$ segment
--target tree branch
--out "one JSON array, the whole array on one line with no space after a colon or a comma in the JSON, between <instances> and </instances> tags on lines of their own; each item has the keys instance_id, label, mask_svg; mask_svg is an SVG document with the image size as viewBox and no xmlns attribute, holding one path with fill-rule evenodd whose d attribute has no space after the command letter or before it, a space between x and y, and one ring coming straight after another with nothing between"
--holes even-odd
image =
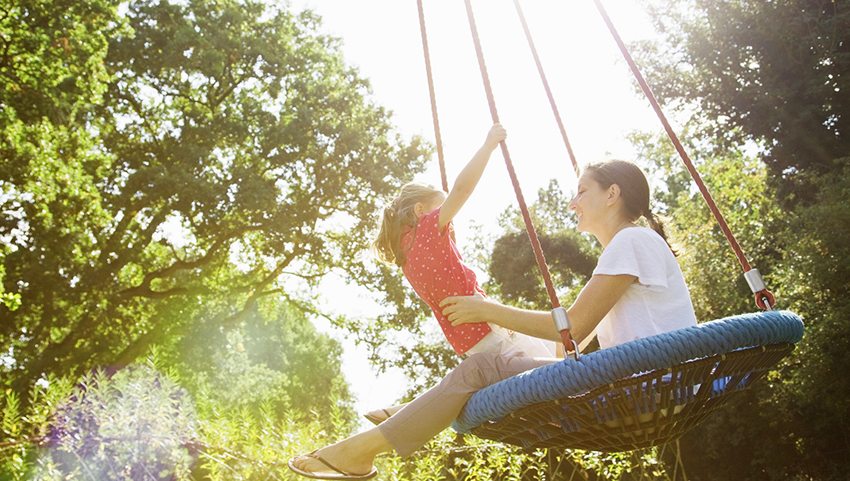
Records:
<instances>
[{"instance_id":1,"label":"tree branch","mask_svg":"<svg viewBox=\"0 0 850 481\"><path fill-rule=\"evenodd\" d=\"M193 269L199 267L209 264L212 260L214 256L228 240L232 239L236 235L230 235L217 239L206 253L198 259L191 261L178 260L165 268L147 273L139 285L119 291L117 295L124 299L141 295L152 298L151 294L157 294L149 287L154 280L166 277L171 276L180 271Z\"/></svg>"}]
</instances>

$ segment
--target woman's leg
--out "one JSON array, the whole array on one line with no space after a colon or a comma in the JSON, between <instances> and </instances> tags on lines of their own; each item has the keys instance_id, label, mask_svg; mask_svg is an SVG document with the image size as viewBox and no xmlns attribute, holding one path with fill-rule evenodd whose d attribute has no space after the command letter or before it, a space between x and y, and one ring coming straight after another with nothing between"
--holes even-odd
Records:
<instances>
[{"instance_id":1,"label":"woman's leg","mask_svg":"<svg viewBox=\"0 0 850 481\"><path fill-rule=\"evenodd\" d=\"M490 353L479 353L468 357L436 386L406 405L397 413L376 427L319 450L315 453L341 470L353 473L368 473L376 454L394 449L402 456L407 456L426 443L449 425L457 416L471 395L489 385L528 370L557 361L557 358L533 358L516 355L506 356ZM292 460L301 469L317 472L327 472L328 468L315 459L303 456Z\"/></svg>"},{"instance_id":2,"label":"woman's leg","mask_svg":"<svg viewBox=\"0 0 850 481\"><path fill-rule=\"evenodd\" d=\"M457 416L472 394L483 388L502 380L528 370L557 361L553 358L533 358L519 355L507 356L490 353L479 353L471 356L463 361L436 386L425 393L378 426L383 436L401 456L408 456L450 425Z\"/></svg>"},{"instance_id":3,"label":"woman's leg","mask_svg":"<svg viewBox=\"0 0 850 481\"><path fill-rule=\"evenodd\" d=\"M375 424L379 424L387 419L393 415L407 404L402 404L400 405L396 405L391 407L374 410L367 412L364 417Z\"/></svg>"},{"instance_id":4,"label":"woman's leg","mask_svg":"<svg viewBox=\"0 0 850 481\"><path fill-rule=\"evenodd\" d=\"M517 332L511 333L509 342L506 346L505 353L510 353L518 350L528 357L556 357L556 343L552 341L540 339Z\"/></svg>"}]
</instances>

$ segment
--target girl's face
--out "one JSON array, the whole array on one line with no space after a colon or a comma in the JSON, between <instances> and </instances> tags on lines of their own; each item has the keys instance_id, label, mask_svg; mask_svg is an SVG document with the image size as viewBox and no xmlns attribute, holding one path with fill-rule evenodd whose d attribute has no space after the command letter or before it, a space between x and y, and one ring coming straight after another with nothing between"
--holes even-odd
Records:
<instances>
[{"instance_id":1,"label":"girl's face","mask_svg":"<svg viewBox=\"0 0 850 481\"><path fill-rule=\"evenodd\" d=\"M581 232L586 232L593 233L594 227L605 217L605 213L609 203L609 189L603 189L601 185L590 175L586 173L579 178L577 194L569 203L569 209L576 213L577 221L577 229Z\"/></svg>"}]
</instances>

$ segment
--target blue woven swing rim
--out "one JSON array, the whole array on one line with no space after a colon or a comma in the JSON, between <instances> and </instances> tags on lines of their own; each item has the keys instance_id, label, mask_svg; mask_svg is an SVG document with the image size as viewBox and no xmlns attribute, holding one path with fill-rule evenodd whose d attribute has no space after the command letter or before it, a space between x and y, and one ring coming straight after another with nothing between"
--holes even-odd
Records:
<instances>
[{"instance_id":1,"label":"blue woven swing rim","mask_svg":"<svg viewBox=\"0 0 850 481\"><path fill-rule=\"evenodd\" d=\"M770 311L732 316L691 327L636 340L580 357L578 361L570 358L522 373L481 390L471 398L452 427L459 432L468 432L485 422L499 419L516 410L536 403L584 394L596 388L634 375L670 367L691 360L758 346L785 343L797 343L803 336L803 323L800 317L789 311Z\"/></svg>"}]
</instances>

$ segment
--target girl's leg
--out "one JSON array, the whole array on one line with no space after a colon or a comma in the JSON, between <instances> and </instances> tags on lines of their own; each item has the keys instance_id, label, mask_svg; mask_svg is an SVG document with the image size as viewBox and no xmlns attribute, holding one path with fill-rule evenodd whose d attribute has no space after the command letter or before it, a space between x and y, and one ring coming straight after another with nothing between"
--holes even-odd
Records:
<instances>
[{"instance_id":1,"label":"girl's leg","mask_svg":"<svg viewBox=\"0 0 850 481\"><path fill-rule=\"evenodd\" d=\"M512 332L494 324L490 324L492 330L487 336L467 351L467 355L489 352L504 355L522 355L526 357L556 357L555 342L542 340L516 332ZM366 413L365 417L375 424L379 424L395 414L407 404L403 404L388 408L375 410Z\"/></svg>"},{"instance_id":2,"label":"girl's leg","mask_svg":"<svg viewBox=\"0 0 850 481\"><path fill-rule=\"evenodd\" d=\"M505 356L492 353L478 353L467 358L436 386L407 405L377 428L383 436L401 456L407 456L423 445L452 423L472 394L485 387L507 378L528 370L557 361L555 358L533 358L519 355Z\"/></svg>"}]
</instances>

